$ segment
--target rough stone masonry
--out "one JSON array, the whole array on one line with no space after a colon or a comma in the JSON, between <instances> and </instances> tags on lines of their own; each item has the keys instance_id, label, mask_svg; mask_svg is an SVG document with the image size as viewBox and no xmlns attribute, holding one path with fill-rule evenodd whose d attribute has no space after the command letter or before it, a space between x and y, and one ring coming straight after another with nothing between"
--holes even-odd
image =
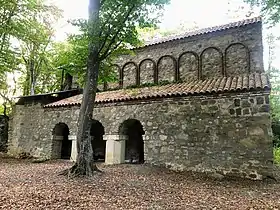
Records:
<instances>
[{"instance_id":1,"label":"rough stone masonry","mask_svg":"<svg viewBox=\"0 0 280 210\"><path fill-rule=\"evenodd\" d=\"M97 94L91 133L93 142L101 142L94 148L104 152L105 163L116 164L131 160L161 166L180 171L187 170L202 172L207 172L244 177L254 179L261 179L272 173L273 159L272 137L269 104L270 84L263 68L261 21L258 17L225 25L202 30L148 43L143 47L134 50L134 55L120 57L114 66L118 80L116 83L104 84L104 91ZM74 161L76 156L76 140L78 116L82 95L76 95L64 99L48 101L45 96L35 97L29 100L21 98L16 106L10 123L9 142L9 154L17 155L23 152L28 152L34 156L53 158L60 158L69 155Z\"/></svg>"}]
</instances>

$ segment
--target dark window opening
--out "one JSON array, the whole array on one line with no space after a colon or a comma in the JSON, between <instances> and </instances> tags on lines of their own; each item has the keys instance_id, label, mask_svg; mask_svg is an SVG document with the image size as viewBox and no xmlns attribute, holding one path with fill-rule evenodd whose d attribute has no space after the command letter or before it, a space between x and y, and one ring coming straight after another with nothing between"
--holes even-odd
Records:
<instances>
[{"instance_id":1,"label":"dark window opening","mask_svg":"<svg viewBox=\"0 0 280 210\"><path fill-rule=\"evenodd\" d=\"M53 148L56 154L54 154L55 157L63 159L70 159L71 155L72 145L72 141L70 141L68 137L69 135L69 130L68 126L64 123L57 123L53 131L54 140L55 140L54 144L54 148Z\"/></svg>"},{"instance_id":2,"label":"dark window opening","mask_svg":"<svg viewBox=\"0 0 280 210\"><path fill-rule=\"evenodd\" d=\"M140 164L144 163L144 145L143 136L145 132L144 131L142 124L137 120L133 119L129 119L125 121L121 124L120 130L120 134L122 135L126 135L128 138L126 142L125 153L125 162L128 163L140 163Z\"/></svg>"},{"instance_id":3,"label":"dark window opening","mask_svg":"<svg viewBox=\"0 0 280 210\"><path fill-rule=\"evenodd\" d=\"M91 145L92 145L94 160L98 162L104 162L105 160L106 141L103 140L103 136L105 133L105 131L103 126L100 122L96 120L92 120L91 128L90 130L90 134L92 138Z\"/></svg>"}]
</instances>

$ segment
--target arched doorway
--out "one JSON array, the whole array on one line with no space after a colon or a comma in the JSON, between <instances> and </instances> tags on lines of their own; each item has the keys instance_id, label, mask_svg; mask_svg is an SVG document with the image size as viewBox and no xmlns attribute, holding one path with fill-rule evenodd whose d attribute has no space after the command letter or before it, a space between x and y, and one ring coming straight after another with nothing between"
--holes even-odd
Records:
<instances>
[{"instance_id":1,"label":"arched doorway","mask_svg":"<svg viewBox=\"0 0 280 210\"><path fill-rule=\"evenodd\" d=\"M105 160L106 141L103 140L103 135L105 134L105 130L103 125L98 121L96 120L92 120L91 128L90 130L90 134L92 138L91 144L92 146L94 158L95 161L100 161L104 162Z\"/></svg>"},{"instance_id":2,"label":"arched doorway","mask_svg":"<svg viewBox=\"0 0 280 210\"><path fill-rule=\"evenodd\" d=\"M53 138L54 142L53 147L53 154L54 158L69 159L70 159L71 155L72 143L73 142L68 139L69 134L69 130L68 126L64 123L60 123L56 124L53 130Z\"/></svg>"},{"instance_id":3,"label":"arched doorway","mask_svg":"<svg viewBox=\"0 0 280 210\"><path fill-rule=\"evenodd\" d=\"M126 135L128 138L126 142L125 151L125 162L134 163L144 163L144 144L143 137L144 133L145 133L142 125L139 120L133 119L128 119L121 124L120 129L120 134L122 135Z\"/></svg>"}]
</instances>

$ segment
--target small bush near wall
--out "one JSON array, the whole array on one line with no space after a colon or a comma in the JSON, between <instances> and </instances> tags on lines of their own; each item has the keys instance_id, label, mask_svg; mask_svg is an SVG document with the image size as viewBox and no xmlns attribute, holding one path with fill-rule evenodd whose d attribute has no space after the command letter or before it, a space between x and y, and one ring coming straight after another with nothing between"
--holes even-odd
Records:
<instances>
[{"instance_id":1,"label":"small bush near wall","mask_svg":"<svg viewBox=\"0 0 280 210\"><path fill-rule=\"evenodd\" d=\"M278 165L280 165L280 148L278 147L279 148L274 148L273 152L274 154L274 163Z\"/></svg>"},{"instance_id":2,"label":"small bush near wall","mask_svg":"<svg viewBox=\"0 0 280 210\"><path fill-rule=\"evenodd\" d=\"M273 119L272 120L272 130L274 138L273 139L273 143L274 147L278 147L276 148L280 147L280 122L278 119L277 121Z\"/></svg>"}]
</instances>

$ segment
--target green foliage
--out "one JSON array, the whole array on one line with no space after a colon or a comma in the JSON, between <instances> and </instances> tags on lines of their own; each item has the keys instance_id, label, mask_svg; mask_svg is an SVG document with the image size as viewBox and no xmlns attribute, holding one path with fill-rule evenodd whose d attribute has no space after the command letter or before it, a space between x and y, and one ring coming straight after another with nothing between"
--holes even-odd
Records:
<instances>
[{"instance_id":1,"label":"green foliage","mask_svg":"<svg viewBox=\"0 0 280 210\"><path fill-rule=\"evenodd\" d=\"M274 148L273 151L274 159L274 163L278 165L280 164L280 148L278 147L279 148Z\"/></svg>"},{"instance_id":2,"label":"green foliage","mask_svg":"<svg viewBox=\"0 0 280 210\"><path fill-rule=\"evenodd\" d=\"M251 6L256 6L261 7L262 14L266 17L267 17L268 21L271 25L274 25L280 21L280 1L276 0L243 0L247 3L251 4Z\"/></svg>"},{"instance_id":3,"label":"green foliage","mask_svg":"<svg viewBox=\"0 0 280 210\"><path fill-rule=\"evenodd\" d=\"M6 77L7 72L13 73L16 71L21 71L22 77L19 84L23 90L24 94L25 95L29 94L32 88L34 93L39 76L47 67L48 63L46 58L48 49L53 33L53 24L60 15L60 10L54 6L46 4L47 1L43 0L0 0L0 22L1 26L0 31L0 76L2 85L7 82L2 78ZM10 96L3 94L7 97L12 97ZM2 89L2 91L8 91Z\"/></svg>"},{"instance_id":4,"label":"green foliage","mask_svg":"<svg viewBox=\"0 0 280 210\"><path fill-rule=\"evenodd\" d=\"M99 83L106 82L112 82L115 78L114 72L111 67L115 58L123 54L128 54L132 52L128 49L132 47L142 46L142 43L137 29L147 27L155 27L158 22L158 18L162 13L165 4L169 3L169 0L137 0L133 1L127 0L120 0L116 1L110 0L101 1L100 20L98 23L92 23L87 20L81 19L71 21L72 25L77 26L80 32L79 34L69 35L68 42L72 50L67 55L75 67L73 70L80 76L78 77L84 79L87 60L89 51L88 47L90 39L94 46L97 42L99 47L98 52L98 58L95 62L100 62ZM92 28L100 28L100 32L98 37L89 37L89 29ZM80 82L85 82L81 79L80 79Z\"/></svg>"},{"instance_id":5,"label":"green foliage","mask_svg":"<svg viewBox=\"0 0 280 210\"><path fill-rule=\"evenodd\" d=\"M89 32L89 26L97 27L82 19L69 21L79 28L80 33L70 35L66 42L57 43L53 42L53 37L54 33L53 26L56 21L61 15L61 11L53 5L48 5L46 0L0 0L0 22L3 27L0 28L0 83L3 84L0 96L6 105L11 103L10 97L14 94L16 89L22 89L23 95L36 94L60 90L62 70L66 73L78 76L78 83L82 87L84 83L88 54ZM138 46L142 44L139 38L138 28L154 26L158 23L158 18L161 14L163 10L163 6L169 2L169 0L139 0L133 1L123 0L115 1L107 0L102 2L99 25L102 29L98 37L89 37L94 40L98 40L100 44L99 55L100 66L99 83L116 81L116 74L111 67L114 60L118 55L132 53L127 49L132 46ZM7 72L21 74L16 82L16 86L9 86L6 81Z\"/></svg>"},{"instance_id":6,"label":"green foliage","mask_svg":"<svg viewBox=\"0 0 280 210\"><path fill-rule=\"evenodd\" d=\"M142 42L160 38L174 35L179 34L181 34L189 31L193 31L199 28L195 22L191 23L185 22L186 23L181 23L179 27L175 27L177 28L171 30L161 29L156 27L152 27L138 28L138 34L140 35L140 39Z\"/></svg>"},{"instance_id":7,"label":"green foliage","mask_svg":"<svg viewBox=\"0 0 280 210\"><path fill-rule=\"evenodd\" d=\"M269 34L266 39L268 44L269 50L268 68L267 72L270 78L271 86L272 86L270 98L271 113L272 125L272 129L274 137L273 142L274 147L280 147L280 70L276 68L273 66L273 62L275 59L274 51L275 49L275 42L278 38L273 35L274 34Z\"/></svg>"},{"instance_id":8,"label":"green foliage","mask_svg":"<svg viewBox=\"0 0 280 210\"><path fill-rule=\"evenodd\" d=\"M0 0L0 56L0 113L7 115L11 113L14 102L11 98L16 94L20 94L19 90L22 89L25 95L30 93L31 85L35 92L39 93L48 88L39 87L43 83L52 82L52 80L48 78L48 76L53 77L54 73L53 71L49 71L51 64L50 44L52 43L51 38L54 32L53 29L53 25L60 16L61 11L53 5L48 5L45 0ZM20 74L22 76L18 78Z\"/></svg>"},{"instance_id":9,"label":"green foliage","mask_svg":"<svg viewBox=\"0 0 280 210\"><path fill-rule=\"evenodd\" d=\"M35 94L40 88L36 87L38 82L39 84L41 75L45 73L49 70L50 62L49 56L52 56L49 51L52 43L52 38L54 34L53 25L60 16L60 11L55 7L50 7L44 3L46 1L37 1L37 6L42 9L33 11L29 15L32 26L26 32L26 37L20 41L20 51L22 62L25 66L22 70L23 75L25 76L25 80L23 88L24 95ZM44 80L46 78L43 76Z\"/></svg>"}]
</instances>

